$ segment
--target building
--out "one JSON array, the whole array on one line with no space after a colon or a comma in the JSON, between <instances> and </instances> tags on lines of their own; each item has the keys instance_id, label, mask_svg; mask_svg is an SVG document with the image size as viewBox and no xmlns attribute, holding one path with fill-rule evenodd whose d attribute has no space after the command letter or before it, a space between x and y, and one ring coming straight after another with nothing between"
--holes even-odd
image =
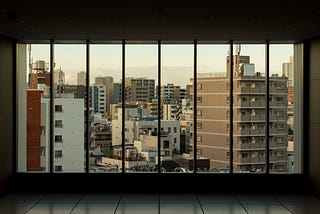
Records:
<instances>
[{"instance_id":1,"label":"building","mask_svg":"<svg viewBox=\"0 0 320 214\"><path fill-rule=\"evenodd\" d=\"M64 98L56 98L55 101L55 110L54 114L55 118L54 123L54 159L55 157L54 166L55 172L83 172L85 168L84 165L84 159L85 155L84 150L84 126L84 99Z\"/></svg>"},{"instance_id":2,"label":"building","mask_svg":"<svg viewBox=\"0 0 320 214\"><path fill-rule=\"evenodd\" d=\"M125 80L125 98L126 102L130 104L139 103L144 103L151 102L155 97L155 81L154 79L150 79L143 77L127 77Z\"/></svg>"},{"instance_id":3,"label":"building","mask_svg":"<svg viewBox=\"0 0 320 214\"><path fill-rule=\"evenodd\" d=\"M122 102L122 84L120 83L113 83L113 89L114 87L113 96L113 100L112 104L118 104Z\"/></svg>"},{"instance_id":4,"label":"building","mask_svg":"<svg viewBox=\"0 0 320 214\"><path fill-rule=\"evenodd\" d=\"M171 83L169 83L169 84L161 86L160 94L162 99L164 103L167 103L178 102L179 97L180 93L180 86L177 86Z\"/></svg>"},{"instance_id":5,"label":"building","mask_svg":"<svg viewBox=\"0 0 320 214\"><path fill-rule=\"evenodd\" d=\"M80 71L82 72L78 72L77 75L77 85L87 86L86 85L86 72L84 71Z\"/></svg>"},{"instance_id":6,"label":"building","mask_svg":"<svg viewBox=\"0 0 320 214\"><path fill-rule=\"evenodd\" d=\"M250 62L249 56L234 56L236 69L233 83L234 87L233 118L233 133L234 137L233 144L233 167L235 172L261 172L265 170L265 77L258 73L254 72L254 67ZM205 74L199 74L197 81L197 151L199 155L210 159L210 167L219 171L229 169L229 131L230 127L229 120L229 70L227 69L227 76L223 77ZM270 170L274 172L288 172L287 157L288 136L287 129L287 77L272 76L270 79L270 96L269 100L270 104ZM191 139L191 145L193 145L193 139ZM227 59L227 67L229 62Z\"/></svg>"},{"instance_id":7,"label":"building","mask_svg":"<svg viewBox=\"0 0 320 214\"><path fill-rule=\"evenodd\" d=\"M91 88L91 98L90 107L93 108L95 113L99 113L104 114L107 112L106 105L106 90L105 85L92 85Z\"/></svg>"},{"instance_id":8,"label":"building","mask_svg":"<svg viewBox=\"0 0 320 214\"><path fill-rule=\"evenodd\" d=\"M110 104L113 104L114 97L114 88L113 77L109 76L104 76L106 77L95 77L95 85L104 85L105 87L105 108L107 113L110 113Z\"/></svg>"}]
</instances>

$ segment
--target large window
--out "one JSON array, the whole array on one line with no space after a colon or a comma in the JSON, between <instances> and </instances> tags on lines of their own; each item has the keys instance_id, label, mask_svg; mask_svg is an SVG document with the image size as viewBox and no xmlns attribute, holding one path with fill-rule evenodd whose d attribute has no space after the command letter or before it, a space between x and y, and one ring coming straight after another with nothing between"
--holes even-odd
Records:
<instances>
[{"instance_id":1,"label":"large window","mask_svg":"<svg viewBox=\"0 0 320 214\"><path fill-rule=\"evenodd\" d=\"M124 137L125 141L124 150L125 172L129 173L134 172L157 172L158 150L158 107L158 101L156 97L156 89L158 82L158 71L157 67L158 63L158 48L156 44L127 44L125 48L125 71L124 86L125 100Z\"/></svg>"},{"instance_id":2,"label":"large window","mask_svg":"<svg viewBox=\"0 0 320 214\"><path fill-rule=\"evenodd\" d=\"M157 42L137 43L125 41L106 44L42 44L17 44L17 61L18 159L17 172L49 172L136 173L141 172L166 173L301 173L302 135L302 118L301 98L302 83L295 76L297 67L303 62L296 56L301 56L301 49L292 44L252 44L227 42L223 44L210 44L196 41L182 44L162 41Z\"/></svg>"},{"instance_id":3,"label":"large window","mask_svg":"<svg viewBox=\"0 0 320 214\"><path fill-rule=\"evenodd\" d=\"M160 90L161 110L162 111L161 118L161 172L192 172L193 168L194 148L191 143L191 137L194 126L192 120L192 97L191 87L193 83L194 65L194 45L192 44L181 45L171 44L164 44L161 48L161 86ZM169 142L167 147L165 147L165 141ZM175 132L171 130L178 130Z\"/></svg>"},{"instance_id":4,"label":"large window","mask_svg":"<svg viewBox=\"0 0 320 214\"><path fill-rule=\"evenodd\" d=\"M196 102L197 112L196 114L197 118L197 138L202 140L197 141L197 148L198 152L197 159L197 171L205 173L207 172L214 173L228 173L230 170L230 161L229 157L230 141L229 124L230 126L230 101L229 97L230 89L230 82L229 75L227 75L228 57L229 45L221 44L217 45L207 44L198 44L197 65L197 99L200 102ZM191 138L191 142L193 142L193 138Z\"/></svg>"},{"instance_id":5,"label":"large window","mask_svg":"<svg viewBox=\"0 0 320 214\"><path fill-rule=\"evenodd\" d=\"M92 44L90 47L90 85L89 96L90 104L89 115L90 125L89 164L90 172L98 173L111 172L121 172L121 144L122 140L121 135L122 126L121 113L122 85L121 83L122 75L121 71L122 67L122 48L121 44L110 44L106 45L100 44Z\"/></svg>"}]
</instances>

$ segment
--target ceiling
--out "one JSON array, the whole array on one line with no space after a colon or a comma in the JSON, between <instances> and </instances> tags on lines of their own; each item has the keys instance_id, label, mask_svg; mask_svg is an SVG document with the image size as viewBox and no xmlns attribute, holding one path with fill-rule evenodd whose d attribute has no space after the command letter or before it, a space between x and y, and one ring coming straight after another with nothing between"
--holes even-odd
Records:
<instances>
[{"instance_id":1,"label":"ceiling","mask_svg":"<svg viewBox=\"0 0 320 214\"><path fill-rule=\"evenodd\" d=\"M320 35L320 6L309 0L301 1L276 1L272 0L266 1L258 0L236 1L232 0L226 1L158 1L117 1L111 2L107 0L103 1L92 0L85 3L78 1L62 1L58 0L47 3L43 1L2 2L0 6L0 34L25 42L34 41L47 41L51 39L62 41L96 40L97 42L122 39L138 41L145 40L167 40L174 41L197 40L219 42L234 40L257 42L268 40L278 42L297 42Z\"/></svg>"}]
</instances>

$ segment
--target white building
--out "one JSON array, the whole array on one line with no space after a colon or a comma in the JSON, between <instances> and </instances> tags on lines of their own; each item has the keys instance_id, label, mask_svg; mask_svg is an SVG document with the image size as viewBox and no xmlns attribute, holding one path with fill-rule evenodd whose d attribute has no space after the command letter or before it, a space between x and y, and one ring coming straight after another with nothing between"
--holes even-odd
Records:
<instances>
[{"instance_id":1,"label":"white building","mask_svg":"<svg viewBox=\"0 0 320 214\"><path fill-rule=\"evenodd\" d=\"M179 116L180 116L179 113L180 108L179 104L162 104L162 119L165 120L178 120Z\"/></svg>"},{"instance_id":2,"label":"white building","mask_svg":"<svg viewBox=\"0 0 320 214\"><path fill-rule=\"evenodd\" d=\"M41 102L41 109L40 122L41 126L40 145L40 170L42 171L49 172L50 168L50 157L50 145L50 122L49 118L50 112L50 100L48 99L43 99L42 97Z\"/></svg>"},{"instance_id":3,"label":"white building","mask_svg":"<svg viewBox=\"0 0 320 214\"><path fill-rule=\"evenodd\" d=\"M84 106L84 99L64 98L54 99L55 110L54 115L54 168L56 172L83 172L84 170Z\"/></svg>"},{"instance_id":4,"label":"white building","mask_svg":"<svg viewBox=\"0 0 320 214\"><path fill-rule=\"evenodd\" d=\"M151 136L156 136L158 131L158 118L154 117L147 116L148 112L148 109L142 108L126 108L125 121L125 143L127 146L129 144L133 145L135 140L140 140L143 135L147 145L149 143L146 139L154 141L154 139L151 139ZM170 156L175 152L180 153L180 122L177 120L161 120L161 142L163 142L163 148L169 150L163 155ZM113 145L121 145L122 141L121 133L122 131L122 108L117 108L118 112L112 111L117 115L113 115L112 126L112 139Z\"/></svg>"}]
</instances>

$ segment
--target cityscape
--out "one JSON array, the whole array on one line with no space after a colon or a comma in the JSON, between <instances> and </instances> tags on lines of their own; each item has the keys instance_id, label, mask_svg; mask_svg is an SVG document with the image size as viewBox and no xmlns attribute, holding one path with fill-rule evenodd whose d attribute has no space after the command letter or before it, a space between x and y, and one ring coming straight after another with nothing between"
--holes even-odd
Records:
<instances>
[{"instance_id":1,"label":"cityscape","mask_svg":"<svg viewBox=\"0 0 320 214\"><path fill-rule=\"evenodd\" d=\"M230 93L230 58L226 52L224 57L225 71L213 71L197 74L196 97L194 95L194 78L188 78L189 84L179 85L169 82L162 84L159 88L157 79L146 76L131 76L127 73L124 81L115 81L114 76L92 76L88 96L86 92L86 72L78 70L75 84L67 83L64 68L55 66L53 73L53 92L54 168L54 172L84 172L86 164L85 144L89 144L89 172L98 173L113 173L122 172L122 160L124 155L125 172L156 172L160 166L160 172L182 172L187 173L195 171L202 173L230 173ZM233 58L233 171L240 173L261 173L266 171L266 138L265 115L266 111L265 74L257 70L249 55L241 55L241 47L237 45L237 50ZM26 124L26 166L25 171L48 172L50 164L50 104L51 76L48 62L42 59L33 61L30 56L26 78L26 105L27 109ZM292 173L294 168L293 135L293 104L294 100L293 89L293 58L291 55L287 61L282 62L282 67L278 74L271 74L269 80L269 125L270 171L276 173ZM89 122L86 121L86 107L89 101ZM198 157L195 170L193 164L194 156ZM123 112L122 99L123 95L125 99ZM194 150L195 139L197 143L197 151ZM124 143L122 136L123 124L124 126ZM196 113L197 123L193 124ZM160 100L156 95L160 90ZM160 148L158 148L158 138L160 138ZM121 151L123 142L125 151ZM194 104L197 109L194 113Z\"/></svg>"}]
</instances>

